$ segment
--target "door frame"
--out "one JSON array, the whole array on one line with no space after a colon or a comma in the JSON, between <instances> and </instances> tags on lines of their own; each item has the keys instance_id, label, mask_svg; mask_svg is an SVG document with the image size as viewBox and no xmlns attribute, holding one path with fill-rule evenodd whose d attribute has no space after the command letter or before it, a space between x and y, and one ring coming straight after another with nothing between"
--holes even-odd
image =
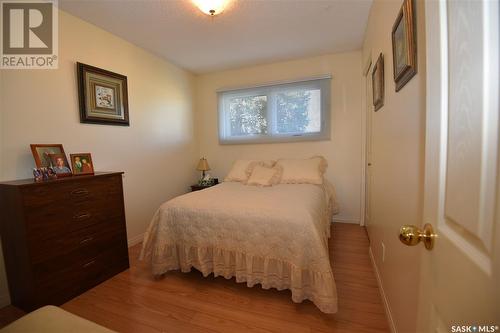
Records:
<instances>
[{"instance_id":1,"label":"door frame","mask_svg":"<svg viewBox=\"0 0 500 333\"><path fill-rule=\"evenodd\" d=\"M362 136L361 159L362 164L361 173L360 219L360 226L366 226L365 215L366 217L366 203L367 195L366 190L367 178L366 180L368 144L367 145L368 137L368 112L371 112L371 104L368 98L369 95L368 90L370 77L369 74L372 67L372 55L371 49L363 63L362 74L363 74L362 85L363 92L362 115Z\"/></svg>"}]
</instances>

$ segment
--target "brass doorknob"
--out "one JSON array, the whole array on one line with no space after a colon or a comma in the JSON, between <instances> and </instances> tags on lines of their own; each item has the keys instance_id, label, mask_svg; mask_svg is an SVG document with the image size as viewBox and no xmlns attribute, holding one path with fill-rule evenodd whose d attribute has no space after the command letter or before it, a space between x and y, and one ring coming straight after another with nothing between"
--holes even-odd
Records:
<instances>
[{"instance_id":1,"label":"brass doorknob","mask_svg":"<svg viewBox=\"0 0 500 333\"><path fill-rule=\"evenodd\" d=\"M412 225L405 225L401 227L399 237L400 241L404 244L410 246L414 246L422 241L424 244L426 249L430 250L433 248L435 239L438 235L433 232L433 229L431 225L427 223L422 230L416 226Z\"/></svg>"}]
</instances>

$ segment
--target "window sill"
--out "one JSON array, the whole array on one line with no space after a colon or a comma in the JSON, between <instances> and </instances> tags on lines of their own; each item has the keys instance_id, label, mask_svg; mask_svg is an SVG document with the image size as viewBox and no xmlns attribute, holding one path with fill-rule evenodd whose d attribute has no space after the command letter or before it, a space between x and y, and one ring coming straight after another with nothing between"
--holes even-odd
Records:
<instances>
[{"instance_id":1,"label":"window sill","mask_svg":"<svg viewBox=\"0 0 500 333\"><path fill-rule=\"evenodd\" d=\"M280 137L263 137L253 138L231 139L223 139L219 138L219 145L229 145L252 144L262 144L285 143L310 142L311 141L331 141L330 135L315 135L311 136L305 135L300 136Z\"/></svg>"}]
</instances>

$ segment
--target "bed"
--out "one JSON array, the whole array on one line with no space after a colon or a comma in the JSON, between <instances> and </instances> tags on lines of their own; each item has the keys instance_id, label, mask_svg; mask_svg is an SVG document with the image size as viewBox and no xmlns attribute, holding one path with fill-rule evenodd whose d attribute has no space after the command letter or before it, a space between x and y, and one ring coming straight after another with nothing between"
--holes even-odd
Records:
<instances>
[{"instance_id":1,"label":"bed","mask_svg":"<svg viewBox=\"0 0 500 333\"><path fill-rule=\"evenodd\" d=\"M325 181L322 185L302 184L283 184L267 187L248 186L238 182L225 182L207 189L182 195L163 204L155 214L145 234L140 258L151 263L153 275L161 275L171 270L190 271L193 267L207 276L212 273L229 279L235 277L237 282L246 282L248 288L260 283L263 289L271 288L291 290L293 301L298 303L309 298L323 313L335 313L337 309L337 298L335 282L330 264L328 248L331 218L336 210L335 193L331 184Z\"/></svg>"}]
</instances>

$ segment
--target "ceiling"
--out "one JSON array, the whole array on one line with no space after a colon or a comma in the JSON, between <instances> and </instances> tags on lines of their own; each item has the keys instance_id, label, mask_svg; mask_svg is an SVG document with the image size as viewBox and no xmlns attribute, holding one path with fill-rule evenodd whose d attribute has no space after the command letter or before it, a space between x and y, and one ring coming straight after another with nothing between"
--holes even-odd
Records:
<instances>
[{"instance_id":1,"label":"ceiling","mask_svg":"<svg viewBox=\"0 0 500 333\"><path fill-rule=\"evenodd\" d=\"M61 9L98 26L173 63L194 73L203 73L251 65L344 51L356 50L361 48L372 0L233 0L222 14L212 18L199 11L190 0L59 0Z\"/></svg>"}]
</instances>

